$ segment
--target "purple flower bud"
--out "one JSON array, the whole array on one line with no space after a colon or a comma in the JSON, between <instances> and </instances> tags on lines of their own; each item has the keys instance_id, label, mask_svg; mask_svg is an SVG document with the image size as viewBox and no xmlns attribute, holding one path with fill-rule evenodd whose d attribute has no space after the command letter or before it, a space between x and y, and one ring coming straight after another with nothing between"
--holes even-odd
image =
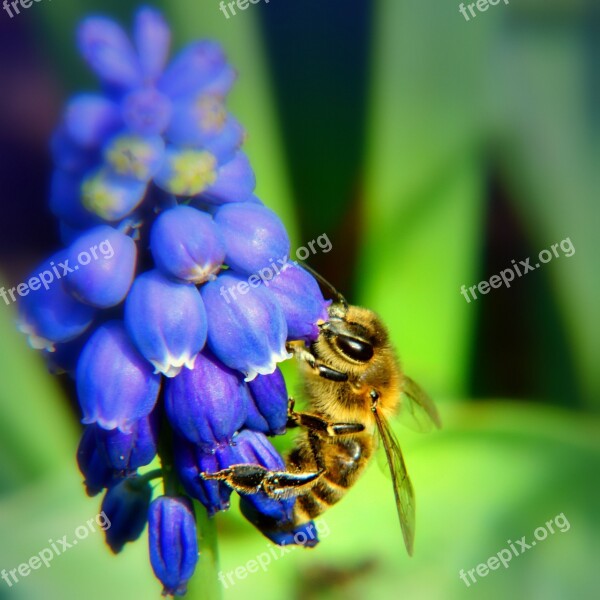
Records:
<instances>
[{"instance_id":1,"label":"purple flower bud","mask_svg":"<svg viewBox=\"0 0 600 600\"><path fill-rule=\"evenodd\" d=\"M290 242L285 227L277 215L269 209L254 203L241 203L238 202L222 206L215 214L215 222L222 232L226 248L226 264L237 272L248 275L253 273L266 278L267 270L270 274L269 279L273 278L277 272L277 260L284 261L288 258L290 250Z\"/></svg>"},{"instance_id":2,"label":"purple flower bud","mask_svg":"<svg viewBox=\"0 0 600 600\"><path fill-rule=\"evenodd\" d=\"M150 484L137 476L133 475L124 479L108 490L102 504L102 508L110 523L110 527L105 530L106 541L114 553L119 553L127 542L132 542L138 539L142 533L147 521L152 492Z\"/></svg>"},{"instance_id":3,"label":"purple flower bud","mask_svg":"<svg viewBox=\"0 0 600 600\"><path fill-rule=\"evenodd\" d=\"M118 221L130 214L143 200L146 190L146 183L130 177L121 176L107 168L103 167L84 178L82 185L82 203L87 210L107 221Z\"/></svg>"},{"instance_id":4,"label":"purple flower bud","mask_svg":"<svg viewBox=\"0 0 600 600\"><path fill-rule=\"evenodd\" d=\"M157 450L159 423L159 414L154 410L151 414L134 423L129 434L124 433L116 429L106 430L96 425L90 426L95 428L98 447L107 462L113 469L130 471L149 464L155 458Z\"/></svg>"},{"instance_id":5,"label":"purple flower bud","mask_svg":"<svg viewBox=\"0 0 600 600\"><path fill-rule=\"evenodd\" d=\"M84 484L86 488L87 495L91 497L96 495L113 483L115 476L114 471L107 462L105 456L101 451L98 445L96 435L96 426L92 425L85 428L77 451L77 460L79 468L84 477Z\"/></svg>"},{"instance_id":6,"label":"purple flower bud","mask_svg":"<svg viewBox=\"0 0 600 600\"><path fill-rule=\"evenodd\" d=\"M213 220L208 214L188 206L179 206L162 212L152 226L150 237L150 247L156 264L165 274L198 284L208 280L212 274L218 273L225 258L225 246L220 232Z\"/></svg>"},{"instance_id":7,"label":"purple flower bud","mask_svg":"<svg viewBox=\"0 0 600 600\"><path fill-rule=\"evenodd\" d=\"M191 44L185 48L181 52L170 64L158 82L158 88L169 97L174 98L191 95L199 92L222 75L223 71L227 66L225 56L220 45L210 41L200 41Z\"/></svg>"},{"instance_id":8,"label":"purple flower bud","mask_svg":"<svg viewBox=\"0 0 600 600\"><path fill-rule=\"evenodd\" d=\"M246 417L248 397L248 390L238 373L228 368L205 350L197 356L193 369L182 371L177 377L168 380L165 395L165 406L169 420L178 433L189 441L201 446L203 450L209 453L221 443L228 442L243 423Z\"/></svg>"},{"instance_id":9,"label":"purple flower bud","mask_svg":"<svg viewBox=\"0 0 600 600\"><path fill-rule=\"evenodd\" d=\"M157 185L166 192L179 196L193 196L199 194L216 181L216 169L217 165L216 158L205 150L189 148L182 149L168 146L165 153L165 159L154 180Z\"/></svg>"},{"instance_id":10,"label":"purple flower bud","mask_svg":"<svg viewBox=\"0 0 600 600\"><path fill-rule=\"evenodd\" d=\"M169 377L177 376L184 365L191 370L197 355L205 345L207 334L207 319L202 297L194 285L186 283L177 283L169 280L156 269L137 276L125 304L125 325L130 336L141 354L154 365L155 369Z\"/></svg>"},{"instance_id":11,"label":"purple flower bud","mask_svg":"<svg viewBox=\"0 0 600 600\"><path fill-rule=\"evenodd\" d=\"M202 287L201 292L204 300L209 322L208 345L212 351L224 364L245 374L246 381L250 381L259 374L270 374L275 370L277 363L292 357L287 352L285 346L287 331L284 314L274 296L263 285L251 286L240 276L227 273L220 275L215 281L209 282Z\"/></svg>"},{"instance_id":12,"label":"purple flower bud","mask_svg":"<svg viewBox=\"0 0 600 600\"><path fill-rule=\"evenodd\" d=\"M187 583L193 574L198 560L198 548L194 512L190 501L185 497L171 497L163 496L156 499L151 503L148 516L149 526L149 537L150 559L154 573L164 586L163 595L184 595L187 589Z\"/></svg>"},{"instance_id":13,"label":"purple flower bud","mask_svg":"<svg viewBox=\"0 0 600 600\"><path fill-rule=\"evenodd\" d=\"M248 384L250 391L250 401L248 405L248 414L244 424L247 428L270 435L279 435L285 433L287 420L288 395L284 378L278 367L272 374L258 376Z\"/></svg>"},{"instance_id":14,"label":"purple flower bud","mask_svg":"<svg viewBox=\"0 0 600 600\"><path fill-rule=\"evenodd\" d=\"M142 135L155 135L162 134L167 127L171 118L173 111L173 107L171 101L164 95L152 88L143 88L130 93L122 100L121 107L123 119L128 129L137 134Z\"/></svg>"},{"instance_id":15,"label":"purple flower bud","mask_svg":"<svg viewBox=\"0 0 600 600\"><path fill-rule=\"evenodd\" d=\"M121 321L112 321L103 325L95 332L86 345L81 355L77 368L77 389L79 402L83 412L82 422L86 424L96 423L105 430L117 428L124 433L130 433L135 423L150 413L154 407L158 396L161 381L160 376L153 373L150 365L137 351L129 339Z\"/></svg>"},{"instance_id":16,"label":"purple flower bud","mask_svg":"<svg viewBox=\"0 0 600 600\"><path fill-rule=\"evenodd\" d=\"M136 268L137 252L135 243L130 237L107 225L101 225L84 233L72 243L67 253L69 267L73 270L65 280L65 284L72 295L82 302L100 308L108 308L119 304L125 297L131 286Z\"/></svg>"},{"instance_id":17,"label":"purple flower bud","mask_svg":"<svg viewBox=\"0 0 600 600\"><path fill-rule=\"evenodd\" d=\"M165 66L168 56L171 36L169 27L161 13L151 8L143 7L136 13L134 28L134 38L143 74L146 82L154 82L161 74Z\"/></svg>"},{"instance_id":18,"label":"purple flower bud","mask_svg":"<svg viewBox=\"0 0 600 600\"><path fill-rule=\"evenodd\" d=\"M229 501L232 491L226 484L212 480L208 481L200 478L200 473L205 472L212 473L230 466L234 463L232 449L228 442L221 444L211 452L205 452L198 446L189 442L183 438L177 436L174 449L175 461L177 472L186 492L191 496L202 502L211 516L217 512L227 510L230 505Z\"/></svg>"},{"instance_id":19,"label":"purple flower bud","mask_svg":"<svg viewBox=\"0 0 600 600\"><path fill-rule=\"evenodd\" d=\"M238 151L230 161L222 165L218 170L213 181L202 192L202 199L213 204L239 203L246 202L252 194L256 186L256 180L254 172L245 154Z\"/></svg>"},{"instance_id":20,"label":"purple flower bud","mask_svg":"<svg viewBox=\"0 0 600 600\"><path fill-rule=\"evenodd\" d=\"M129 133L121 133L111 139L104 149L104 161L117 175L134 179L143 182L147 182L156 174L160 167L164 156L165 144L161 137L156 135L136 135Z\"/></svg>"},{"instance_id":21,"label":"purple flower bud","mask_svg":"<svg viewBox=\"0 0 600 600\"><path fill-rule=\"evenodd\" d=\"M19 301L19 329L28 336L29 343L33 348L54 351L54 344L67 342L74 339L84 332L92 323L95 313L94 309L79 302L66 291L61 280L66 265L64 252L59 252L43 263L30 275L26 289L21 290L22 296ZM7 298L7 292L3 289L3 295ZM10 292L14 293L14 287Z\"/></svg>"},{"instance_id":22,"label":"purple flower bud","mask_svg":"<svg viewBox=\"0 0 600 600\"><path fill-rule=\"evenodd\" d=\"M81 54L102 81L112 87L129 89L143 84L139 62L132 45L125 32L115 21L102 17L89 17L82 22L78 31L78 41Z\"/></svg>"},{"instance_id":23,"label":"purple flower bud","mask_svg":"<svg viewBox=\"0 0 600 600\"><path fill-rule=\"evenodd\" d=\"M104 140L119 127L121 121L117 104L104 96L96 94L79 94L69 101L64 114L64 132L79 148L80 153L83 149L94 150L100 147Z\"/></svg>"},{"instance_id":24,"label":"purple flower bud","mask_svg":"<svg viewBox=\"0 0 600 600\"><path fill-rule=\"evenodd\" d=\"M278 276L274 277L269 283L269 288L278 301L284 313L288 328L288 340L303 340L309 342L316 340L319 334L317 323L328 321L328 307L332 302L325 300L316 281L312 275L299 266L289 262Z\"/></svg>"},{"instance_id":25,"label":"purple flower bud","mask_svg":"<svg viewBox=\"0 0 600 600\"><path fill-rule=\"evenodd\" d=\"M269 470L278 471L286 470L285 462L265 436L261 433L245 429L233 438L232 447L234 455L234 464L254 464L262 466ZM280 522L293 522L293 508L296 501L295 497L276 500L261 492L244 496L247 502L255 507L262 515Z\"/></svg>"},{"instance_id":26,"label":"purple flower bud","mask_svg":"<svg viewBox=\"0 0 600 600\"><path fill-rule=\"evenodd\" d=\"M279 521L264 515L250 501L250 496L245 496L240 499L240 509L245 518L274 543L281 546L292 545L299 545L307 547L315 547L319 542L316 527L313 521L294 526L288 521Z\"/></svg>"}]
</instances>

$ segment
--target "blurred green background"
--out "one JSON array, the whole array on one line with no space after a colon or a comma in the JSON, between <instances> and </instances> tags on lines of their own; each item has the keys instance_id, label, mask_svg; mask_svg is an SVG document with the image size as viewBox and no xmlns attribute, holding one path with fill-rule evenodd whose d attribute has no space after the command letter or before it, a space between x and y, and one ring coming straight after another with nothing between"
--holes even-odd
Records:
<instances>
[{"instance_id":1,"label":"blurred green background","mask_svg":"<svg viewBox=\"0 0 600 600\"><path fill-rule=\"evenodd\" d=\"M465 21L455 0L270 0L225 20L216 0L154 2L165 11L174 29L176 47L201 36L221 41L241 76L231 98L232 110L249 131L247 150L258 177L258 195L281 215L298 247L326 232L334 245L330 253L316 255L311 262L351 300L378 311L388 324L405 369L430 392L441 410L444 428L421 436L397 426L417 496L417 531L414 558L405 555L389 480L375 463L344 500L321 518L322 542L315 550L297 549L222 590L224 598L303 599L426 598L597 598L600 582L596 559L600 553L600 384L599 253L600 7L595 0L510 0ZM74 26L88 11L102 11L130 23L135 1L42 0L12 19L0 13L0 183L3 197L0 224L0 277L13 286L58 242L54 221L45 207L51 166L46 143L69 93L96 85L75 51ZM99 500L86 498L74 460L79 428L77 413L60 380L48 375L41 360L15 331L13 307L0 306L0 569L11 569L97 514ZM145 538L112 557L98 532L11 587L0 579L0 599L159 598L160 590L148 563ZM227 574L271 547L234 509L218 517L221 569ZM472 286L509 266L569 237L576 250L469 304L460 293L461 285ZM563 512L571 529L553 535L467 588L458 575L538 528ZM291 394L296 386L293 370L288 368Z\"/></svg>"}]
</instances>

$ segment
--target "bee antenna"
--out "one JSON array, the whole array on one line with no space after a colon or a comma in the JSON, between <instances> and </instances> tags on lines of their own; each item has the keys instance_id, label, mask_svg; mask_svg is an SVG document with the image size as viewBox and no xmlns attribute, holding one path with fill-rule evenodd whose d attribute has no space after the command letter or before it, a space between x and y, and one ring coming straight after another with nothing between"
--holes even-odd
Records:
<instances>
[{"instance_id":1,"label":"bee antenna","mask_svg":"<svg viewBox=\"0 0 600 600\"><path fill-rule=\"evenodd\" d=\"M348 303L343 295L326 279L320 274L307 264L302 261L298 261L304 269L314 276L335 298L344 308L344 309L348 309Z\"/></svg>"}]
</instances>

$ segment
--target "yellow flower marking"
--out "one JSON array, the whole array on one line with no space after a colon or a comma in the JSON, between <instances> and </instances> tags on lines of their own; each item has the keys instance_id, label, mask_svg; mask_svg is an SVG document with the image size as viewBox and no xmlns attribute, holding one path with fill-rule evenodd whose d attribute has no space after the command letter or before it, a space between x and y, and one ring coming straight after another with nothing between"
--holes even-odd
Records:
<instances>
[{"instance_id":1,"label":"yellow flower marking","mask_svg":"<svg viewBox=\"0 0 600 600\"><path fill-rule=\"evenodd\" d=\"M217 133L221 131L226 121L227 113L222 101L217 97L209 95L204 95L199 98L196 104L196 109L199 122L202 130L211 133Z\"/></svg>"},{"instance_id":2,"label":"yellow flower marking","mask_svg":"<svg viewBox=\"0 0 600 600\"><path fill-rule=\"evenodd\" d=\"M168 182L169 190L174 194L178 195L191 196L199 194L206 188L214 183L217 179L216 170L216 159L212 154L206 151L190 150L185 150L169 158L170 167L174 174Z\"/></svg>"},{"instance_id":3,"label":"yellow flower marking","mask_svg":"<svg viewBox=\"0 0 600 600\"><path fill-rule=\"evenodd\" d=\"M148 180L151 177L150 166L156 159L156 152L154 148L142 139L132 136L124 136L117 139L111 146L106 154L107 159L109 163L118 174L128 176L132 176L142 181Z\"/></svg>"}]
</instances>

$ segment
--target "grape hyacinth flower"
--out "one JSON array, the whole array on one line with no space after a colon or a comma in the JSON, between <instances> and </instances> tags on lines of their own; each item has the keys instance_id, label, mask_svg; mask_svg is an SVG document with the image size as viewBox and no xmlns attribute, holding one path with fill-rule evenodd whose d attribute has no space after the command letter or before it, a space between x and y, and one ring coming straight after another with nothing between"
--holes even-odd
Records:
<instances>
[{"instance_id":1,"label":"grape hyacinth flower","mask_svg":"<svg viewBox=\"0 0 600 600\"><path fill-rule=\"evenodd\" d=\"M64 246L35 272L50 272L62 263L78 267L33 292L20 303L20 325L34 348L42 349L53 370L66 372L75 379L84 430L76 457L89 495L104 493L102 505L112 524L105 534L114 553L139 538L148 523L151 567L169 595L183 595L198 561L197 527L212 527L206 518L229 508L232 490L223 483L199 476L242 463L280 470L286 465L267 437L286 433L288 402L286 384L278 364L290 357L285 343L293 341L313 342L318 336L318 324L327 319L327 305L313 276L289 260L290 242L283 222L254 195L255 176L247 156L241 150L245 133L225 105L236 75L218 44L207 41L194 42L168 63L170 30L160 13L144 7L135 15L132 40L117 23L101 16L83 20L77 33L81 54L100 80L102 92L79 94L69 102L52 141L54 165L49 206L58 219ZM278 544L292 543L294 498L275 500L257 493L243 496L241 511L253 525L266 518L291 532L270 538ZM162 479L162 494L150 485L153 479ZM111 248L99 257L94 249ZM95 258L76 264L82 255Z\"/></svg>"}]
</instances>

